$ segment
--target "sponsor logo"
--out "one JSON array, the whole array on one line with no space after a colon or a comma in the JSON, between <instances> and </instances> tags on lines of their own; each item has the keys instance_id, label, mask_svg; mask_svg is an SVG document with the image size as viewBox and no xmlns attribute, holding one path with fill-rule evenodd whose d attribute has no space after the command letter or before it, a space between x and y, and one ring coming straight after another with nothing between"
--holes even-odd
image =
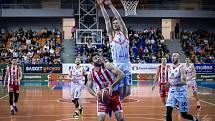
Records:
<instances>
[{"instance_id":1,"label":"sponsor logo","mask_svg":"<svg viewBox=\"0 0 215 121\"><path fill-rule=\"evenodd\" d=\"M24 76L25 79L33 79L38 78L39 79L43 77L41 76Z\"/></svg>"},{"instance_id":2,"label":"sponsor logo","mask_svg":"<svg viewBox=\"0 0 215 121\"><path fill-rule=\"evenodd\" d=\"M135 71L139 70L138 66L132 66L132 70Z\"/></svg>"},{"instance_id":3,"label":"sponsor logo","mask_svg":"<svg viewBox=\"0 0 215 121\"><path fill-rule=\"evenodd\" d=\"M215 70L214 65L215 64L195 64L195 68L197 73L214 73L215 72L214 68Z\"/></svg>"},{"instance_id":4,"label":"sponsor logo","mask_svg":"<svg viewBox=\"0 0 215 121\"><path fill-rule=\"evenodd\" d=\"M46 64L48 65L44 64L38 64L32 65L34 64L30 64L28 65L24 65L24 73L62 73L62 65L60 64Z\"/></svg>"}]
</instances>

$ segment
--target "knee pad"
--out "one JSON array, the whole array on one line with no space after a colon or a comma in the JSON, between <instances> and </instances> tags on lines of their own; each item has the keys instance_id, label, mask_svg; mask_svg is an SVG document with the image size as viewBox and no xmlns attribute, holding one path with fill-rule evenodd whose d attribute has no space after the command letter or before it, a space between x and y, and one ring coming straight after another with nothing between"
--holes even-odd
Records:
<instances>
[{"instance_id":1,"label":"knee pad","mask_svg":"<svg viewBox=\"0 0 215 121\"><path fill-rule=\"evenodd\" d=\"M193 116L189 114L186 112L181 112L181 116L185 119L193 120Z\"/></svg>"},{"instance_id":2,"label":"knee pad","mask_svg":"<svg viewBox=\"0 0 215 121\"><path fill-rule=\"evenodd\" d=\"M184 118L188 117L187 116L187 112L181 112L181 116Z\"/></svg>"},{"instance_id":3,"label":"knee pad","mask_svg":"<svg viewBox=\"0 0 215 121\"><path fill-rule=\"evenodd\" d=\"M168 106L166 107L167 111L167 115L172 114L173 108L173 107Z\"/></svg>"},{"instance_id":4,"label":"knee pad","mask_svg":"<svg viewBox=\"0 0 215 121\"><path fill-rule=\"evenodd\" d=\"M73 100L71 101L75 104L75 108L78 108L79 106L78 98L76 98Z\"/></svg>"},{"instance_id":5,"label":"knee pad","mask_svg":"<svg viewBox=\"0 0 215 121\"><path fill-rule=\"evenodd\" d=\"M167 106L166 109L166 121L172 121L172 114L173 108L169 106Z\"/></svg>"}]
</instances>

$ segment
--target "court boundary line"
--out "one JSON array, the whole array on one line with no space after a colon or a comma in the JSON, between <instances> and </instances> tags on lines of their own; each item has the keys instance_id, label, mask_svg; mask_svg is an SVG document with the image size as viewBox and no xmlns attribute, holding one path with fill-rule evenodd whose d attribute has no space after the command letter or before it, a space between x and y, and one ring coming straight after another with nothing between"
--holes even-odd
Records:
<instances>
[{"instance_id":1,"label":"court boundary line","mask_svg":"<svg viewBox=\"0 0 215 121\"><path fill-rule=\"evenodd\" d=\"M203 88L210 90L215 91L215 89L207 87L201 86L197 86L199 87L205 89Z\"/></svg>"},{"instance_id":2,"label":"court boundary line","mask_svg":"<svg viewBox=\"0 0 215 121\"><path fill-rule=\"evenodd\" d=\"M72 116L72 113L68 114L66 114L58 115L54 114L56 115L52 114L54 115L20 115L10 116L6 116L0 117L0 119L3 119L13 117L21 118L28 117L50 117L48 116L52 117L67 116ZM124 117L131 118L133 116L134 119L136 115L138 117L143 116L153 116L154 115L159 116L163 116L163 114L159 113L161 114L123 114ZM86 116L97 117L97 114L84 114L86 115L82 115L81 117L84 117L91 118ZM202 115L198 115L201 116L205 116L203 113ZM209 116L215 116L215 115L206 115ZM177 115L178 114L174 114L173 116Z\"/></svg>"},{"instance_id":3,"label":"court boundary line","mask_svg":"<svg viewBox=\"0 0 215 121\"><path fill-rule=\"evenodd\" d=\"M148 119L160 121L163 121L165 119L152 118L138 117L122 117L125 118L135 118L144 119ZM97 117L82 117L78 119L68 118L56 120L54 121L64 121L72 119L75 120L79 120L83 118L99 118Z\"/></svg>"},{"instance_id":4,"label":"court boundary line","mask_svg":"<svg viewBox=\"0 0 215 121\"><path fill-rule=\"evenodd\" d=\"M215 104L213 103L211 103L207 101L199 99L200 102L203 102L210 105L215 106ZM195 98L190 96L191 99L195 100Z\"/></svg>"},{"instance_id":5,"label":"court boundary line","mask_svg":"<svg viewBox=\"0 0 215 121\"><path fill-rule=\"evenodd\" d=\"M8 96L8 94L5 95L1 97L0 96L0 100L1 100Z\"/></svg>"},{"instance_id":6,"label":"court boundary line","mask_svg":"<svg viewBox=\"0 0 215 121\"><path fill-rule=\"evenodd\" d=\"M18 107L31 108L35 108L33 107L37 108L46 107L46 108L51 107L56 107L54 108L62 107L66 107L70 108L71 107L75 107L73 106L20 106ZM124 109L124 107L127 108L163 108L163 106L123 106ZM96 105L86 106L83 105L83 106L88 108L92 107L96 107ZM202 105L200 106L207 107L212 106L210 105ZM194 107L197 105L190 105L190 107ZM0 106L0 107L4 108L5 107L9 107L7 106Z\"/></svg>"},{"instance_id":7,"label":"court boundary line","mask_svg":"<svg viewBox=\"0 0 215 121\"><path fill-rule=\"evenodd\" d=\"M137 101L131 102L127 102L125 103L121 102L121 104L128 104L137 103L141 101L138 99L130 98L135 100ZM60 99L55 100L59 103L71 103L69 102L64 102L60 101ZM91 104L91 102L84 102L86 103L82 103L85 104ZM83 97L83 99L84 99L84 98ZM96 99L96 101L97 101L97 100Z\"/></svg>"}]
</instances>

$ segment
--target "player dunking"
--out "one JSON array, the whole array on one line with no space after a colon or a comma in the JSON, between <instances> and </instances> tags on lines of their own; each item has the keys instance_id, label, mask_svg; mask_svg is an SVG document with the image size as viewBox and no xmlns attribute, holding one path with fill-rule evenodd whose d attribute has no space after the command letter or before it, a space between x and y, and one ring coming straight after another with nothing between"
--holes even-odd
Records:
<instances>
[{"instance_id":1,"label":"player dunking","mask_svg":"<svg viewBox=\"0 0 215 121\"><path fill-rule=\"evenodd\" d=\"M78 117L82 114L83 108L80 104L79 100L80 94L81 96L81 91L83 87L83 85L86 85L87 81L87 75L85 69L80 65L81 61L80 58L77 57L75 61L75 65L76 64L73 68L71 68L70 72L69 77L71 80L71 94L72 102L74 103L76 110L73 115L73 118L80 118ZM83 78L85 78L85 82L84 83Z\"/></svg>"},{"instance_id":2,"label":"player dunking","mask_svg":"<svg viewBox=\"0 0 215 121\"><path fill-rule=\"evenodd\" d=\"M175 108L176 103L178 103L179 109L180 113L181 111L181 116L185 119L191 120L194 121L198 121L198 119L191 115L187 113L189 109L190 103L189 105L189 100L187 94L186 76L186 70L184 66L179 63L179 53L173 53L172 59L173 61L173 65L171 65L168 74L168 81L169 89L167 101L166 106L166 121L172 121L172 113L174 106Z\"/></svg>"},{"instance_id":3,"label":"player dunking","mask_svg":"<svg viewBox=\"0 0 215 121\"><path fill-rule=\"evenodd\" d=\"M116 87L117 83L119 83L124 77L124 73L120 70L109 63L103 63L101 59L103 58L101 56L100 58L97 54L93 54L92 57L91 61L93 65L93 67L90 72L88 83L89 91L93 96L97 98L97 110L98 120L100 121L104 121L106 116L106 114L110 113L113 111L117 120L118 121L123 121L122 112L122 107L119 94L118 87ZM96 92L100 92L107 89L108 90L109 90L110 97L107 100L103 101L102 100L97 94L99 94ZM95 89L96 87L96 91Z\"/></svg>"},{"instance_id":4,"label":"player dunking","mask_svg":"<svg viewBox=\"0 0 215 121\"><path fill-rule=\"evenodd\" d=\"M164 56L161 61L161 65L158 66L154 80L153 87L152 85L152 90L156 89L155 88L155 85L158 80L159 82L159 88L160 96L162 100L162 102L165 106L166 104L166 99L168 91L168 87L167 89L166 85L168 81L168 74L169 66L166 64L167 60Z\"/></svg>"},{"instance_id":5,"label":"player dunking","mask_svg":"<svg viewBox=\"0 0 215 121\"><path fill-rule=\"evenodd\" d=\"M17 64L17 60L16 58L12 58L12 63L11 65L7 67L6 74L4 81L6 81L7 76L8 78L8 86L9 100L11 115L15 115L15 112L18 112L17 104L19 97L19 93L20 81L22 78L22 71L21 66L20 68Z\"/></svg>"},{"instance_id":6,"label":"player dunking","mask_svg":"<svg viewBox=\"0 0 215 121\"><path fill-rule=\"evenodd\" d=\"M120 83L118 86L120 92L120 96L122 100L126 96L130 95L131 91L131 87L132 83L131 78L130 62L129 53L129 45L128 32L126 26L117 10L113 5L111 1L112 0L97 0L97 1L99 5L103 16L105 20L106 28L109 38L113 62L117 67L125 73L125 77ZM109 17L106 10L105 9L104 4L106 4L111 9L115 16L112 20L112 26Z\"/></svg>"},{"instance_id":7,"label":"player dunking","mask_svg":"<svg viewBox=\"0 0 215 121\"><path fill-rule=\"evenodd\" d=\"M188 88L192 88L192 91L194 96L196 100L197 107L197 111L200 111L201 109L200 102L197 94L198 88L197 90L196 77L196 73L194 65L190 63L190 59L188 58L185 59L186 65L186 72L187 82Z\"/></svg>"}]
</instances>

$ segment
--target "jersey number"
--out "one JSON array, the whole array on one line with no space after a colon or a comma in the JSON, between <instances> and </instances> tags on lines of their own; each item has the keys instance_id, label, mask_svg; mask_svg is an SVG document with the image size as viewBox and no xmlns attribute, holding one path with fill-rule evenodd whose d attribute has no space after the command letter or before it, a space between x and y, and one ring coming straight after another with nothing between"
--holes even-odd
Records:
<instances>
[{"instance_id":1,"label":"jersey number","mask_svg":"<svg viewBox=\"0 0 215 121\"><path fill-rule=\"evenodd\" d=\"M182 102L182 106L187 106L187 102Z\"/></svg>"}]
</instances>

